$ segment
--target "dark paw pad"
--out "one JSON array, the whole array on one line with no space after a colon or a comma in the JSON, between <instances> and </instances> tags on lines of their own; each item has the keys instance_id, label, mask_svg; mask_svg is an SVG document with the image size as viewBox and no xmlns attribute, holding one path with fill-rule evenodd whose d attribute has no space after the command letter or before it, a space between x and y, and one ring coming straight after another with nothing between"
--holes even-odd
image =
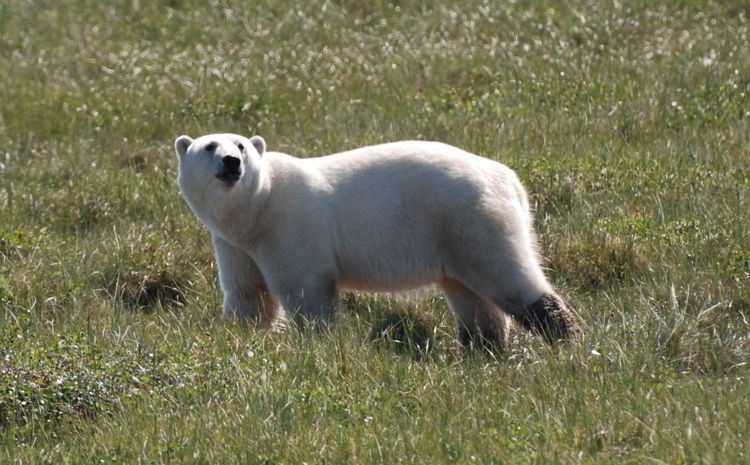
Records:
<instances>
[{"instance_id":1,"label":"dark paw pad","mask_svg":"<svg viewBox=\"0 0 750 465\"><path fill-rule=\"evenodd\" d=\"M579 336L581 332L580 325L576 317L573 313L557 295L551 294L544 294L540 299L526 307L526 311L518 320L521 325L526 329L539 332L549 343L553 343L559 340L568 339Z\"/></svg>"}]
</instances>

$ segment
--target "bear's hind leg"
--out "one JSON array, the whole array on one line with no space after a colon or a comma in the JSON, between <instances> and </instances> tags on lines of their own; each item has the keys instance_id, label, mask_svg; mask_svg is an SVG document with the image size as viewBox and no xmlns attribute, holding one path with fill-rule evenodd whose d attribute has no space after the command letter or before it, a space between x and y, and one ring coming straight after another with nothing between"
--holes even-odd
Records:
<instances>
[{"instance_id":1,"label":"bear's hind leg","mask_svg":"<svg viewBox=\"0 0 750 465\"><path fill-rule=\"evenodd\" d=\"M477 265L467 269L462 278L476 293L508 314L522 326L543 336L547 342L552 343L559 340L573 338L581 333L581 327L575 314L554 291L546 279L529 241L520 240L503 242L498 240L502 247L498 247L496 253L486 253L482 256L475 257Z\"/></svg>"},{"instance_id":2,"label":"bear's hind leg","mask_svg":"<svg viewBox=\"0 0 750 465\"><path fill-rule=\"evenodd\" d=\"M456 280L447 279L441 283L440 287L444 292L455 315L459 342L466 347L480 347L490 349L503 349L508 338L509 324L506 315L492 304L488 302Z\"/></svg>"},{"instance_id":3,"label":"bear's hind leg","mask_svg":"<svg viewBox=\"0 0 750 465\"><path fill-rule=\"evenodd\" d=\"M582 331L577 317L559 296L553 292L548 292L543 294L535 301L514 312L515 319L525 328L537 332L543 336L547 342L552 343L561 340L578 337Z\"/></svg>"}]
</instances>

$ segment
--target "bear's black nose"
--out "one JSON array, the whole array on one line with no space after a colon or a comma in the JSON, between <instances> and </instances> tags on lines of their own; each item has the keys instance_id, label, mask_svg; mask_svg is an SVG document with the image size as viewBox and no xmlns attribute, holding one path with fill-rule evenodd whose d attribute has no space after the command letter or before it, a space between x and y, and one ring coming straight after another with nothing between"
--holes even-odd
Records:
<instances>
[{"instance_id":1,"label":"bear's black nose","mask_svg":"<svg viewBox=\"0 0 750 465\"><path fill-rule=\"evenodd\" d=\"M222 159L222 165L215 177L228 184L232 184L238 181L241 175L241 159L233 156L224 156Z\"/></svg>"},{"instance_id":2,"label":"bear's black nose","mask_svg":"<svg viewBox=\"0 0 750 465\"><path fill-rule=\"evenodd\" d=\"M236 157L230 156L226 156L222 158L223 165L226 172L238 172L240 165L240 159Z\"/></svg>"}]
</instances>

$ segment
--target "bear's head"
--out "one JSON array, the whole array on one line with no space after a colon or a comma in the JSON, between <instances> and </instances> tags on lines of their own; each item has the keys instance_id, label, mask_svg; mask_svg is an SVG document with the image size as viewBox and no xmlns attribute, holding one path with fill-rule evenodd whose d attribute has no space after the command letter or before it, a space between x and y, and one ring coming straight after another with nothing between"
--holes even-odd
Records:
<instances>
[{"instance_id":1,"label":"bear's head","mask_svg":"<svg viewBox=\"0 0 750 465\"><path fill-rule=\"evenodd\" d=\"M195 213L203 220L207 214L212 213L224 203L229 202L243 193L252 195L258 188L261 178L261 168L266 146L264 139L258 135L248 138L234 134L212 134L193 139L184 135L177 138L175 142L175 149L179 164L178 183L182 194Z\"/></svg>"}]
</instances>

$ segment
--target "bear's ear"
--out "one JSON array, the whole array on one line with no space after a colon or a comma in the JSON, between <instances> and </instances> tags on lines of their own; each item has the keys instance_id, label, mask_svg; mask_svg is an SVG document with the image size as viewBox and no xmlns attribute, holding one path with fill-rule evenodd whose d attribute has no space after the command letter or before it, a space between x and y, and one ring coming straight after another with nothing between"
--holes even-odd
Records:
<instances>
[{"instance_id":1,"label":"bear's ear","mask_svg":"<svg viewBox=\"0 0 750 465\"><path fill-rule=\"evenodd\" d=\"M175 151L179 160L181 160L184 155L193 141L193 139L186 135L182 135L175 140Z\"/></svg>"},{"instance_id":2,"label":"bear's ear","mask_svg":"<svg viewBox=\"0 0 750 465\"><path fill-rule=\"evenodd\" d=\"M264 139L260 136L257 136L257 135L250 138L250 141L255 148L257 150L258 154L262 156L266 150L266 144Z\"/></svg>"}]
</instances>

